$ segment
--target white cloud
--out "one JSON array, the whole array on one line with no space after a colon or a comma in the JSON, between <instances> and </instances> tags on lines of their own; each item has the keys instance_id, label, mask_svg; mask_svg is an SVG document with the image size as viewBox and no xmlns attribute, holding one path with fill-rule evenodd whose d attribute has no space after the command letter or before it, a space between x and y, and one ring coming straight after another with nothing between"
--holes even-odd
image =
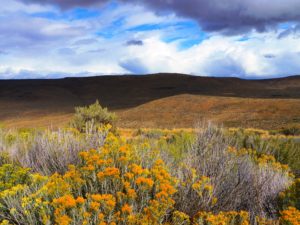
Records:
<instances>
[{"instance_id":1,"label":"white cloud","mask_svg":"<svg viewBox=\"0 0 300 225\"><path fill-rule=\"evenodd\" d=\"M147 68L149 72L177 72L197 74L201 75L220 76L258 77L296 75L300 70L300 66L299 62L300 58L300 46L297 44L298 40L291 37L278 40L276 33L261 34L253 33L248 41L238 41L238 37L231 37L215 36L202 42L202 43L184 51L178 50L177 45L162 43L158 37L145 41L145 45L130 51L125 55L132 55L140 61ZM266 54L272 55L272 57L265 57Z\"/></svg>"}]
</instances>

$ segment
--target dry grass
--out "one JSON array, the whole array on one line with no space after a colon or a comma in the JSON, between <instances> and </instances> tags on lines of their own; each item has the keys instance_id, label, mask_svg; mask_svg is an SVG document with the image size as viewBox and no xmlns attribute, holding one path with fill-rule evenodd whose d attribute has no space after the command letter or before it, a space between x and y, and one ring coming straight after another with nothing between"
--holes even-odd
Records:
<instances>
[{"instance_id":1,"label":"dry grass","mask_svg":"<svg viewBox=\"0 0 300 225\"><path fill-rule=\"evenodd\" d=\"M150 102L134 108L118 112L122 127L137 127L141 126L156 128L179 128L193 127L196 121L203 119L211 120L217 123L222 123L226 126L233 127L253 127L267 129L277 129L286 126L299 125L300 121L300 99L265 99L216 97L208 96L186 95L178 95Z\"/></svg>"}]
</instances>

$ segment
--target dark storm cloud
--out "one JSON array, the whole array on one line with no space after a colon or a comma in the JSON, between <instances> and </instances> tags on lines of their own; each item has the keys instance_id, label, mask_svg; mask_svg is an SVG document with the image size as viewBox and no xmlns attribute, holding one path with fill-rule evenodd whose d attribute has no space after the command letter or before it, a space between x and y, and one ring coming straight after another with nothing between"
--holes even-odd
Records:
<instances>
[{"instance_id":1,"label":"dark storm cloud","mask_svg":"<svg viewBox=\"0 0 300 225\"><path fill-rule=\"evenodd\" d=\"M158 13L164 13L173 12L179 16L192 18L198 21L204 30L214 32L221 32L227 35L231 35L244 33L254 29L260 32L266 31L267 29L274 28L277 24L285 22L300 22L300 0L226 0L142 0L119 0L122 2L147 5L146 6ZM110 0L23 0L23 2L31 3L50 4L60 5L59 6L65 9L80 6L89 6L100 5L109 1Z\"/></svg>"},{"instance_id":2,"label":"dark storm cloud","mask_svg":"<svg viewBox=\"0 0 300 225\"><path fill-rule=\"evenodd\" d=\"M143 1L147 4L157 10L158 9L162 11L171 10L180 16L189 17L196 19L206 31L219 31L229 35L243 33L254 29L260 32L266 31L269 27L270 29L279 23L293 21L300 21L300 0L275 0L271 1L267 0L209 0L188 0L184 1L180 0L167 1L157 0L152 1Z\"/></svg>"},{"instance_id":3,"label":"dark storm cloud","mask_svg":"<svg viewBox=\"0 0 300 225\"><path fill-rule=\"evenodd\" d=\"M142 40L130 40L126 42L126 45L129 46L143 46L144 44Z\"/></svg>"}]
</instances>

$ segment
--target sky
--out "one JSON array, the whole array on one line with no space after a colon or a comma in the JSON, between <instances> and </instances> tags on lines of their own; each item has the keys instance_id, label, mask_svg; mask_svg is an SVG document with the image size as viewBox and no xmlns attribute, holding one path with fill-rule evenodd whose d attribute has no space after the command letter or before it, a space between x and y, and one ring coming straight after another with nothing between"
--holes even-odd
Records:
<instances>
[{"instance_id":1,"label":"sky","mask_svg":"<svg viewBox=\"0 0 300 225\"><path fill-rule=\"evenodd\" d=\"M245 78L262 78L279 77L300 74L300 0L161 0L0 0L0 79L51 78L59 78L63 77L126 74L143 74L164 72L173 73L181 73L205 76L225 76Z\"/></svg>"}]
</instances>

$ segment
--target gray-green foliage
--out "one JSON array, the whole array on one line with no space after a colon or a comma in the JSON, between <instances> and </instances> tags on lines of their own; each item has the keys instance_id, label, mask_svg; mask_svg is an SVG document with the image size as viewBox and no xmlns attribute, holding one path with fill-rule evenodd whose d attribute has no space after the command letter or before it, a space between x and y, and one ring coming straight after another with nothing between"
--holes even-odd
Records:
<instances>
[{"instance_id":1,"label":"gray-green foliage","mask_svg":"<svg viewBox=\"0 0 300 225\"><path fill-rule=\"evenodd\" d=\"M68 129L52 130L48 129L41 131L32 131L4 130L0 130L0 166L4 164L11 163L17 164L23 167L32 169L32 172L37 172L44 175L49 175L57 172L63 174L68 168L68 164L77 164L79 161L78 153L82 151L101 147L109 130L108 128L99 129L96 127L91 127L85 133L81 133L73 129Z\"/></svg>"},{"instance_id":2,"label":"gray-green foliage","mask_svg":"<svg viewBox=\"0 0 300 225\"><path fill-rule=\"evenodd\" d=\"M114 125L116 119L116 115L115 114L108 111L108 109L101 106L98 100L95 103L88 106L80 107L76 107L75 110L75 114L73 119L71 123L71 126L77 129L81 132L86 132L86 131L91 125L96 126L106 125L109 124Z\"/></svg>"},{"instance_id":3,"label":"gray-green foliage","mask_svg":"<svg viewBox=\"0 0 300 225\"><path fill-rule=\"evenodd\" d=\"M296 177L300 177L300 142L299 138L295 137L283 137L271 136L267 138L262 138L261 135L254 132L247 132L244 130L240 129L236 131L229 134L232 138L232 145L238 148L249 148L254 149L260 154L270 154L274 156L276 160L283 164L287 164L292 170Z\"/></svg>"},{"instance_id":4,"label":"gray-green foliage","mask_svg":"<svg viewBox=\"0 0 300 225\"><path fill-rule=\"evenodd\" d=\"M218 211L236 211L245 210L249 212L253 221L255 215L259 215L265 217L275 215L278 209L276 199L279 193L288 187L292 179L284 172L276 170L269 166L262 167L248 154L233 154L228 149L233 142L234 136L227 136L222 128L209 124L202 124L199 128L196 134L196 139L191 146L183 147L182 151L181 163L170 163L171 171L179 180L184 181L183 184L187 184L191 178L189 168L195 169L197 175L209 177L213 188L213 196L220 200L213 205L208 201L202 199L193 192L193 186L179 185L178 189L176 202L180 202L180 204L176 204L177 209L186 213L191 214L201 210Z\"/></svg>"}]
</instances>

